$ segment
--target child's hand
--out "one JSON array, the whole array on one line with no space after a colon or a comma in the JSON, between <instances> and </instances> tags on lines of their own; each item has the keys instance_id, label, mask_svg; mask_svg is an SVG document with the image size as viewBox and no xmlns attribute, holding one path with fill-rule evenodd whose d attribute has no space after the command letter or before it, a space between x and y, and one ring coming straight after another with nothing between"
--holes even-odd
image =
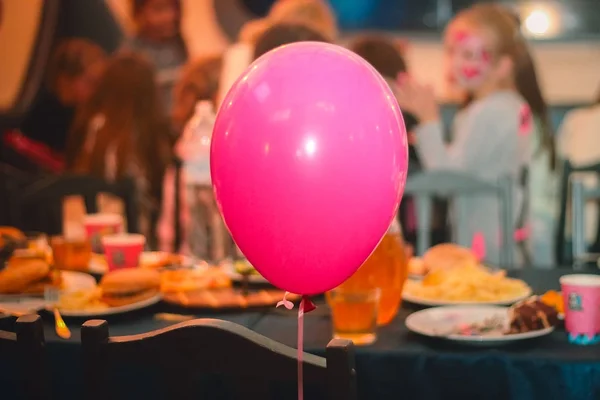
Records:
<instances>
[{"instance_id":1,"label":"child's hand","mask_svg":"<svg viewBox=\"0 0 600 400\"><path fill-rule=\"evenodd\" d=\"M397 99L402 110L410 112L417 117L420 123L424 123L439 120L439 109L435 97L433 89L430 85L424 85L417 82L406 74L399 74L397 81L398 88L397 91Z\"/></svg>"},{"instance_id":2,"label":"child's hand","mask_svg":"<svg viewBox=\"0 0 600 400\"><path fill-rule=\"evenodd\" d=\"M407 132L407 136L409 145L415 145L417 142L416 136L415 136L414 132Z\"/></svg>"}]
</instances>

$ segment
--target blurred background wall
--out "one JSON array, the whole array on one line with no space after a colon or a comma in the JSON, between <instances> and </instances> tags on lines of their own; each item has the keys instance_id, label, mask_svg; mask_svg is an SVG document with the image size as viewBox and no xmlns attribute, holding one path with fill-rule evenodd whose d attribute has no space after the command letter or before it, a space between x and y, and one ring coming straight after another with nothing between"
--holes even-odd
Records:
<instances>
[{"instance_id":1,"label":"blurred background wall","mask_svg":"<svg viewBox=\"0 0 600 400\"><path fill-rule=\"evenodd\" d=\"M508 1L520 11L525 33L534 39L531 44L547 99L553 106L566 106L588 102L595 98L600 82L600 0L567 0L519 1ZM418 78L434 83L441 101L449 100L439 70L443 57L440 33L458 3L465 5L473 2L468 0L331 0L331 4L336 8L345 38L366 31L379 30L391 35L407 39L409 43L407 57L413 72ZM272 0L183 0L185 13L183 21L184 31L193 57L221 52L233 41L244 22L267 11ZM0 26L0 109L10 108L23 84L37 34L43 0L1 0L4 10ZM86 37L100 44L109 52L118 49L123 36L134 28L130 18L130 0L61 0L61 14L57 35Z\"/></svg>"}]
</instances>

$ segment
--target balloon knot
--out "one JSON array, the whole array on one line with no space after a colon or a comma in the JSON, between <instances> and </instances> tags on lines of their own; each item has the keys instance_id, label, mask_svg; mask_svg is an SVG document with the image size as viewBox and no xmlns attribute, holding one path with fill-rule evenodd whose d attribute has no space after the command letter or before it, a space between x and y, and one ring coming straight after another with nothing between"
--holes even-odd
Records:
<instances>
[{"instance_id":1,"label":"balloon knot","mask_svg":"<svg viewBox=\"0 0 600 400\"><path fill-rule=\"evenodd\" d=\"M312 302L308 296L302 296L302 300L304 303L304 313L307 313L312 311L316 309L316 305Z\"/></svg>"},{"instance_id":2,"label":"balloon knot","mask_svg":"<svg viewBox=\"0 0 600 400\"><path fill-rule=\"evenodd\" d=\"M302 314L310 312L316 309L316 305L311 301L309 297L304 295L301 300L302 304L301 310L300 310ZM287 296L291 293L285 292L283 299L276 304L276 308L283 306L288 310L293 310L294 306L293 302L287 299Z\"/></svg>"}]
</instances>

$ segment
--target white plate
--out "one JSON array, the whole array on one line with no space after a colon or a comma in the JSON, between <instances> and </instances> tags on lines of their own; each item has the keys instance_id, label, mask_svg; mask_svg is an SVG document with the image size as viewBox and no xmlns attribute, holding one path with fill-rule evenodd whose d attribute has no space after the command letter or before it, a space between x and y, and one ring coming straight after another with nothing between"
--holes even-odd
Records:
<instances>
[{"instance_id":1,"label":"white plate","mask_svg":"<svg viewBox=\"0 0 600 400\"><path fill-rule=\"evenodd\" d=\"M35 297L36 296L15 294L16 295L0 295L0 306L8 311L17 312L36 312L46 307L46 303L41 296ZM94 277L86 273L73 271L61 271L62 277L62 286L61 291L66 292L81 290L86 290L94 288L96 284Z\"/></svg>"},{"instance_id":2,"label":"white plate","mask_svg":"<svg viewBox=\"0 0 600 400\"><path fill-rule=\"evenodd\" d=\"M15 313L36 313L40 310L46 307L46 303L43 298L34 298L16 297L8 299L3 296L0 302L0 307L2 310L2 312Z\"/></svg>"},{"instance_id":3,"label":"white plate","mask_svg":"<svg viewBox=\"0 0 600 400\"><path fill-rule=\"evenodd\" d=\"M93 255L90 261L89 266L89 272L98 275L102 275L108 272L108 266L105 261L101 260L98 255ZM151 264L159 261L164 256L165 252L152 251L154 252L142 252L140 256L140 264ZM194 260L190 257L182 256L182 266L186 268L190 268L194 266Z\"/></svg>"},{"instance_id":4,"label":"white plate","mask_svg":"<svg viewBox=\"0 0 600 400\"><path fill-rule=\"evenodd\" d=\"M234 262L228 260L221 263L220 266L233 282L242 282L243 278L242 274L238 273L235 268ZM263 277L259 274L253 274L248 276L248 280L250 283L261 284L268 284L269 282Z\"/></svg>"},{"instance_id":5,"label":"white plate","mask_svg":"<svg viewBox=\"0 0 600 400\"><path fill-rule=\"evenodd\" d=\"M94 288L96 285L96 281L94 277L87 273L74 271L61 271L62 277L62 286L61 291L68 292L80 290L86 290Z\"/></svg>"},{"instance_id":6,"label":"white plate","mask_svg":"<svg viewBox=\"0 0 600 400\"><path fill-rule=\"evenodd\" d=\"M148 299L119 307L113 307L95 310L60 310L61 315L65 317L80 317L84 318L91 317L96 317L119 314L141 309L158 303L162 298L160 294L158 294Z\"/></svg>"},{"instance_id":7,"label":"white plate","mask_svg":"<svg viewBox=\"0 0 600 400\"><path fill-rule=\"evenodd\" d=\"M502 300L492 301L460 301L438 300L423 298L409 294L404 292L402 296L403 300L415 304L425 306L442 306L465 305L511 305L528 297L531 296L532 292L530 288L529 290L522 295Z\"/></svg>"},{"instance_id":8,"label":"white plate","mask_svg":"<svg viewBox=\"0 0 600 400\"><path fill-rule=\"evenodd\" d=\"M483 346L496 346L547 335L554 331L554 327L522 333L505 335L500 332L493 332L479 336L471 336L455 334L449 334L457 325L478 323L493 317L503 318L505 330L509 326L508 313L509 308L497 306L445 306L418 311L408 316L405 322L408 329L414 332L425 336L438 338L470 345Z\"/></svg>"}]
</instances>

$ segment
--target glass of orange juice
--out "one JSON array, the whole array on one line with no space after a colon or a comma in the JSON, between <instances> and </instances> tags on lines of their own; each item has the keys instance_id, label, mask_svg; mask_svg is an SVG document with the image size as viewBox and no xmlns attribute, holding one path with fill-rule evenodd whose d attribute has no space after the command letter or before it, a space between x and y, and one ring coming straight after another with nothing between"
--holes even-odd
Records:
<instances>
[{"instance_id":1,"label":"glass of orange juice","mask_svg":"<svg viewBox=\"0 0 600 400\"><path fill-rule=\"evenodd\" d=\"M62 236L53 236L50 240L54 261L55 268L61 269L81 271L87 271L89 268L89 264L91 259L92 253L91 243L85 238L69 238Z\"/></svg>"},{"instance_id":2,"label":"glass of orange juice","mask_svg":"<svg viewBox=\"0 0 600 400\"><path fill-rule=\"evenodd\" d=\"M363 264L358 271L339 287L347 291L362 291L377 288L381 290L377 321L378 325L385 325L392 321L397 314L401 304L402 290L408 274L408 261L401 233L397 230L390 229L371 255Z\"/></svg>"},{"instance_id":3,"label":"glass of orange juice","mask_svg":"<svg viewBox=\"0 0 600 400\"><path fill-rule=\"evenodd\" d=\"M374 288L356 291L357 290L347 290L339 287L330 291L326 294L331 311L333 328L333 337L335 338L352 340L357 345L364 345L373 343L376 339L377 315L381 292L379 288Z\"/></svg>"}]
</instances>

